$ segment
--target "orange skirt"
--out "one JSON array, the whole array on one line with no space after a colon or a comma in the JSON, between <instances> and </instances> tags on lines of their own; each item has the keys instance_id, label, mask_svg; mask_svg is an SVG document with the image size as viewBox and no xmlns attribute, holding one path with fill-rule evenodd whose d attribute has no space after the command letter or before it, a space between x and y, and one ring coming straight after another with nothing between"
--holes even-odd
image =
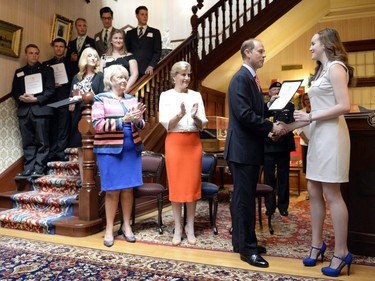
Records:
<instances>
[{"instance_id":1,"label":"orange skirt","mask_svg":"<svg viewBox=\"0 0 375 281\"><path fill-rule=\"evenodd\" d=\"M169 200L173 202L192 202L201 198L201 180L202 158L202 147L200 139L199 132L171 132L167 134L165 145L165 155L169 192Z\"/></svg>"}]
</instances>

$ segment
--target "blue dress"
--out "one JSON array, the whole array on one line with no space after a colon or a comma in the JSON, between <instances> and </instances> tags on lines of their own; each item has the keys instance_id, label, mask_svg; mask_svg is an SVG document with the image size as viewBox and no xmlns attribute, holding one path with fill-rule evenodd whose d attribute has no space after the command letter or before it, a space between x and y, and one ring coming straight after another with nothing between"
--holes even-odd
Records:
<instances>
[{"instance_id":1,"label":"blue dress","mask_svg":"<svg viewBox=\"0 0 375 281\"><path fill-rule=\"evenodd\" d=\"M131 123L126 123L124 126L124 140L122 152L118 154L96 154L100 173L101 185L101 191L112 191L135 187L143 185L142 174L141 152L137 151L133 139L131 127ZM122 103L125 115L127 110Z\"/></svg>"}]
</instances>

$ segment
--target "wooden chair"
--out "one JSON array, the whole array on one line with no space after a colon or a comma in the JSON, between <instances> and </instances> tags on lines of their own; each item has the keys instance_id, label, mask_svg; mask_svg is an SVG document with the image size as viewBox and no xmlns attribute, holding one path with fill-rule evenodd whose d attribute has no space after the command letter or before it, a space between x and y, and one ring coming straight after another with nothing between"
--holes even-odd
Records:
<instances>
[{"instance_id":1,"label":"wooden chair","mask_svg":"<svg viewBox=\"0 0 375 281\"><path fill-rule=\"evenodd\" d=\"M262 213L261 209L262 203L262 198L264 198L269 195L270 200L272 199L273 189L272 187L263 183L262 182L263 166L261 166L260 169L259 174L259 178L256 190L256 194L258 210L259 224L262 229ZM271 222L272 214L268 214L268 225L270 233L272 236L274 234L274 230L273 230ZM230 203L234 189L234 186L233 185L229 187L230 197ZM232 214L232 210L230 206L230 211ZM232 228L231 227L230 232L231 233L232 232Z\"/></svg>"},{"instance_id":2,"label":"wooden chair","mask_svg":"<svg viewBox=\"0 0 375 281\"><path fill-rule=\"evenodd\" d=\"M136 199L145 197L154 198L157 200L158 220L158 226L157 228L159 233L162 234L163 232L162 214L164 193L168 190L160 183L162 174L165 167L165 159L163 154L150 151L142 151L142 171L143 179L152 179L152 182L146 182L141 186L134 188L133 210L132 213L132 223L134 226L135 220L135 203Z\"/></svg>"}]
</instances>

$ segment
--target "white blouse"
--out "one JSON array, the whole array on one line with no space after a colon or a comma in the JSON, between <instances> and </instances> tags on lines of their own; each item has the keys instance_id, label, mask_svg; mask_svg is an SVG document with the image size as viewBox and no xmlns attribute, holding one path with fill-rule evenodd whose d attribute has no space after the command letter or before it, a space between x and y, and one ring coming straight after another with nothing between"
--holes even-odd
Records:
<instances>
[{"instance_id":1,"label":"white blouse","mask_svg":"<svg viewBox=\"0 0 375 281\"><path fill-rule=\"evenodd\" d=\"M189 89L187 93L180 93L172 89L169 90L161 93L159 104L159 122L165 127L168 132L195 132L199 130L190 114L192 107L194 103L198 103L198 110L196 115L202 122L202 128L206 125L208 121L206 117L205 112L203 101L200 93ZM169 121L178 114L179 114L181 110L180 106L183 101L185 103L186 113L181 119L177 125L172 129L168 131Z\"/></svg>"}]
</instances>

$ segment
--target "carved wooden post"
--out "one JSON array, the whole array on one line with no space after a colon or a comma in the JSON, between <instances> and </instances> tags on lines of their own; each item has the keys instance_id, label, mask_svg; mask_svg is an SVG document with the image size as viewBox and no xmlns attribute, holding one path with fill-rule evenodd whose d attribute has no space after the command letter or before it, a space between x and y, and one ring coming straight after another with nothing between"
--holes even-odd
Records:
<instances>
[{"instance_id":1,"label":"carved wooden post","mask_svg":"<svg viewBox=\"0 0 375 281\"><path fill-rule=\"evenodd\" d=\"M198 54L198 17L196 14L198 10L198 6L192 6L192 8L193 16L191 17L191 21L193 40L193 45L191 57L191 68L193 75L192 88L197 91L198 86L198 84L197 86L198 81L195 75L198 73L198 63L199 59Z\"/></svg>"},{"instance_id":2,"label":"carved wooden post","mask_svg":"<svg viewBox=\"0 0 375 281\"><path fill-rule=\"evenodd\" d=\"M99 197L94 178L95 178L96 164L95 156L93 152L93 144L95 133L95 131L92 125L91 116L91 110L94 94L91 92L83 94L82 98L84 105L84 109L82 113L82 117L78 125L78 129L82 136L83 162L83 167L82 184L79 197L79 219L88 221L98 219L99 215Z\"/></svg>"}]
</instances>

